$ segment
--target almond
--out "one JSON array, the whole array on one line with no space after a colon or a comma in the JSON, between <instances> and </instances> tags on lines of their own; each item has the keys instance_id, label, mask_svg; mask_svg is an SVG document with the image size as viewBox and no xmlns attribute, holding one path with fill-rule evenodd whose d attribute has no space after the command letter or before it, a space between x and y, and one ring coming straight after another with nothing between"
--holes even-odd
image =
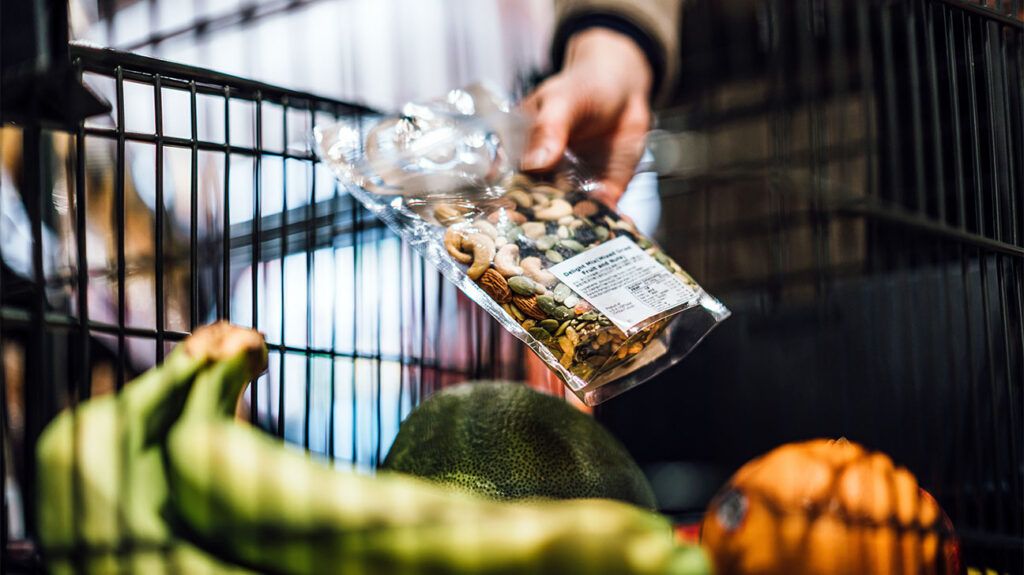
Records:
<instances>
[{"instance_id":1,"label":"almond","mask_svg":"<svg viewBox=\"0 0 1024 575\"><path fill-rule=\"evenodd\" d=\"M542 320L547 318L547 316L537 303L536 296L532 296L526 297L518 295L512 295L512 300L516 307L525 315L537 320Z\"/></svg>"},{"instance_id":2,"label":"almond","mask_svg":"<svg viewBox=\"0 0 1024 575\"><path fill-rule=\"evenodd\" d=\"M493 299L497 302L503 304L508 302L511 298L512 294L508 284L504 277L495 269L489 267L480 277L477 281L481 288Z\"/></svg>"}]
</instances>

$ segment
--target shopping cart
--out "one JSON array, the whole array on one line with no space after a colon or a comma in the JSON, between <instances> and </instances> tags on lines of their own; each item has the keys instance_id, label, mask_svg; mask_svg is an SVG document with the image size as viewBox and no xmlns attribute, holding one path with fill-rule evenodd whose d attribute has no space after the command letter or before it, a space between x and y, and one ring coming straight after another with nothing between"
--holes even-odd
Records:
<instances>
[{"instance_id":1,"label":"shopping cart","mask_svg":"<svg viewBox=\"0 0 1024 575\"><path fill-rule=\"evenodd\" d=\"M1024 574L1024 17L1020 2L920 0L856 2L803 0L794 2L698 3L685 21L686 101L662 116L652 144L661 178L661 243L736 314L667 379L643 386L596 411L648 468L667 511L692 519L734 467L780 442L816 435L844 435L888 452L913 471L951 516L963 543L964 565ZM34 497L33 444L40 431L60 407L121 386L200 324L222 317L266 332L271 353L270 372L249 388L246 418L296 444L369 469L378 463L404 414L435 388L471 377L523 378L523 350L340 190L300 136L321 121L373 113L366 108L246 79L122 52L72 46L70 63L75 77L111 95L111 114L65 126L23 116L5 129L4 150L21 149L0 189L20 200L25 225L1 224L24 241L0 245L0 321L5 449L4 562L29 572L40 567L31 547L32 517L22 507ZM229 17L193 27L216 30L235 22ZM673 477L695 480L687 493L670 484ZM166 34L150 37L135 47L166 40Z\"/></svg>"}]
</instances>

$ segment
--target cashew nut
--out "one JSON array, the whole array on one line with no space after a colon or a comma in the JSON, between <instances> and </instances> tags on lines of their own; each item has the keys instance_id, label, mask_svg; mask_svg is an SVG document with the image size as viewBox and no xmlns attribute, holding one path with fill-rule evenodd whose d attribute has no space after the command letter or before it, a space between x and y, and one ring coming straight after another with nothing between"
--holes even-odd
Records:
<instances>
[{"instance_id":1,"label":"cashew nut","mask_svg":"<svg viewBox=\"0 0 1024 575\"><path fill-rule=\"evenodd\" d=\"M536 239L546 234L546 225L540 222L526 222L521 227L525 235L529 238Z\"/></svg>"},{"instance_id":2,"label":"cashew nut","mask_svg":"<svg viewBox=\"0 0 1024 575\"><path fill-rule=\"evenodd\" d=\"M480 233L475 233L464 239L462 247L471 247L473 252L472 260L472 264L466 271L467 276L474 280L478 279L489 267L495 255L495 244L493 239L487 235Z\"/></svg>"},{"instance_id":3,"label":"cashew nut","mask_svg":"<svg viewBox=\"0 0 1024 575\"><path fill-rule=\"evenodd\" d=\"M505 278L521 275L525 272L518 264L519 256L519 246L513 243L509 243L501 247L497 252L494 258L494 267Z\"/></svg>"},{"instance_id":4,"label":"cashew nut","mask_svg":"<svg viewBox=\"0 0 1024 575\"><path fill-rule=\"evenodd\" d=\"M434 210L434 217L442 225L448 226L458 222L463 221L464 210L449 204L438 204Z\"/></svg>"},{"instance_id":5,"label":"cashew nut","mask_svg":"<svg viewBox=\"0 0 1024 575\"><path fill-rule=\"evenodd\" d=\"M531 195L522 189L513 189L504 196L514 202L518 207L525 208L531 208L534 202Z\"/></svg>"},{"instance_id":6,"label":"cashew nut","mask_svg":"<svg viewBox=\"0 0 1024 575\"><path fill-rule=\"evenodd\" d=\"M563 217L572 215L572 205L567 201L560 199L554 199L549 206L537 210L534 215L537 219L551 221L559 220Z\"/></svg>"},{"instance_id":7,"label":"cashew nut","mask_svg":"<svg viewBox=\"0 0 1024 575\"><path fill-rule=\"evenodd\" d=\"M534 187L533 191L543 194L548 197L555 198L561 198L565 194L564 190L558 187L550 185L542 184Z\"/></svg>"},{"instance_id":8,"label":"cashew nut","mask_svg":"<svg viewBox=\"0 0 1024 575\"><path fill-rule=\"evenodd\" d=\"M487 219L479 218L473 222L472 227L476 229L477 232L482 233L493 239L498 236L498 231Z\"/></svg>"},{"instance_id":9,"label":"cashew nut","mask_svg":"<svg viewBox=\"0 0 1024 575\"><path fill-rule=\"evenodd\" d=\"M527 220L525 216L517 211L508 209L501 209L493 212L487 217L488 221L496 225L500 224L502 222L510 222L516 225L524 224Z\"/></svg>"},{"instance_id":10,"label":"cashew nut","mask_svg":"<svg viewBox=\"0 0 1024 575\"><path fill-rule=\"evenodd\" d=\"M451 257L460 263L465 264L470 264L473 260L472 256L461 251L461 249L465 236L463 231L460 226L452 226L447 229L444 235L444 244L446 249Z\"/></svg>"},{"instance_id":11,"label":"cashew nut","mask_svg":"<svg viewBox=\"0 0 1024 575\"><path fill-rule=\"evenodd\" d=\"M555 275L543 268L542 261L537 257L529 257L521 260L520 265L523 270L523 274L529 278L542 285L548 287L554 286L559 281Z\"/></svg>"}]
</instances>

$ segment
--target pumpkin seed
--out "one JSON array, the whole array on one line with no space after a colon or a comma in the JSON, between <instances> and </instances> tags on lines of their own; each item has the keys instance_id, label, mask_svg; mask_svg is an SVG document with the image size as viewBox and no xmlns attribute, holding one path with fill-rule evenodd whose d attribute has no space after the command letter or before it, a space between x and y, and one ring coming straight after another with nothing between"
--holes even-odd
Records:
<instances>
[{"instance_id":1,"label":"pumpkin seed","mask_svg":"<svg viewBox=\"0 0 1024 575\"><path fill-rule=\"evenodd\" d=\"M557 241L557 237L550 235L545 235L536 239L536 248L541 251L547 251L552 249Z\"/></svg>"},{"instance_id":2,"label":"pumpkin seed","mask_svg":"<svg viewBox=\"0 0 1024 575\"><path fill-rule=\"evenodd\" d=\"M599 241L603 241L607 240L610 232L606 227L602 226L596 226L593 230L596 235Z\"/></svg>"},{"instance_id":3,"label":"pumpkin seed","mask_svg":"<svg viewBox=\"0 0 1024 575\"><path fill-rule=\"evenodd\" d=\"M560 326L554 335L559 336L566 332L571 326L572 321L564 321Z\"/></svg>"},{"instance_id":4,"label":"pumpkin seed","mask_svg":"<svg viewBox=\"0 0 1024 575\"><path fill-rule=\"evenodd\" d=\"M542 342L548 341L551 337L551 334L546 330L540 327L533 327L528 330L528 332L530 335Z\"/></svg>"},{"instance_id":5,"label":"pumpkin seed","mask_svg":"<svg viewBox=\"0 0 1024 575\"><path fill-rule=\"evenodd\" d=\"M543 328L550 333L554 333L558 331L560 325L558 321L553 319L547 319L540 322L539 326Z\"/></svg>"},{"instance_id":6,"label":"pumpkin seed","mask_svg":"<svg viewBox=\"0 0 1024 575\"><path fill-rule=\"evenodd\" d=\"M526 318L518 308L513 304L506 304L505 307L507 312L511 314L519 322L523 322Z\"/></svg>"},{"instance_id":7,"label":"pumpkin seed","mask_svg":"<svg viewBox=\"0 0 1024 575\"><path fill-rule=\"evenodd\" d=\"M544 255L546 259L547 259L553 263L560 263L565 260L561 254L554 250L547 250Z\"/></svg>"},{"instance_id":8,"label":"pumpkin seed","mask_svg":"<svg viewBox=\"0 0 1024 575\"><path fill-rule=\"evenodd\" d=\"M507 282L509 286L515 293L526 296L534 294L536 289L536 283L528 277L522 276L515 276L508 279Z\"/></svg>"},{"instance_id":9,"label":"pumpkin seed","mask_svg":"<svg viewBox=\"0 0 1024 575\"><path fill-rule=\"evenodd\" d=\"M574 252L579 253L585 250L585 246L574 240L570 239L564 239L557 243L560 246L564 247L573 251Z\"/></svg>"},{"instance_id":10,"label":"pumpkin seed","mask_svg":"<svg viewBox=\"0 0 1024 575\"><path fill-rule=\"evenodd\" d=\"M538 306L545 313L550 316L552 316L558 306L553 297L548 295L541 295L536 297L536 302Z\"/></svg>"},{"instance_id":11,"label":"pumpkin seed","mask_svg":"<svg viewBox=\"0 0 1024 575\"><path fill-rule=\"evenodd\" d=\"M564 321L572 319L575 315L572 310L564 306L558 306L549 314L553 318L559 321Z\"/></svg>"}]
</instances>

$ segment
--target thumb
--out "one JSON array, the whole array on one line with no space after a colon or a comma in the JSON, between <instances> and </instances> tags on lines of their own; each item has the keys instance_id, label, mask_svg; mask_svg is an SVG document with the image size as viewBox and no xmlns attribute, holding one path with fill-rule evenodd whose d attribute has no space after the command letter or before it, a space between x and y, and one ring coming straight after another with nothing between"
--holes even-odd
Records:
<instances>
[{"instance_id":1,"label":"thumb","mask_svg":"<svg viewBox=\"0 0 1024 575\"><path fill-rule=\"evenodd\" d=\"M522 168L527 171L540 171L552 169L563 156L571 132L579 114L579 110L574 98L569 95L549 92L548 94L536 94L534 100L526 103L535 110L533 127L531 127L527 146L522 163Z\"/></svg>"}]
</instances>

